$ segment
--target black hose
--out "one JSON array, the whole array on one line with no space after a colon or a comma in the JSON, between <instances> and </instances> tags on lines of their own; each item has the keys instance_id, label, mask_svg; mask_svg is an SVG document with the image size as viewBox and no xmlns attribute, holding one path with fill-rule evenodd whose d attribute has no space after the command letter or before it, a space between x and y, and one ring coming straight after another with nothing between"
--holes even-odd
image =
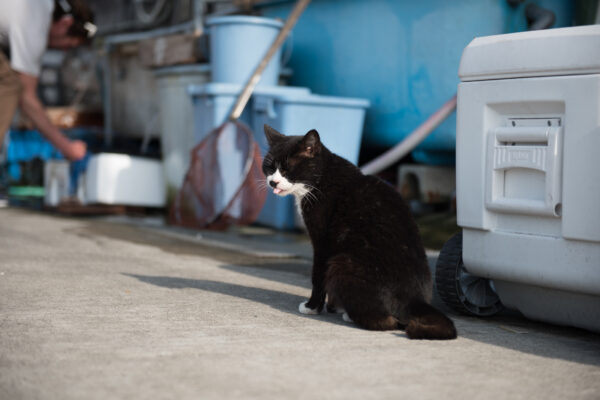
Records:
<instances>
[{"instance_id":1,"label":"black hose","mask_svg":"<svg viewBox=\"0 0 600 400\"><path fill-rule=\"evenodd\" d=\"M554 25L556 18L555 13L552 11L538 6L532 3L531 3L526 6L525 11L525 15L527 19L529 26L529 30L534 30L547 29Z\"/></svg>"}]
</instances>

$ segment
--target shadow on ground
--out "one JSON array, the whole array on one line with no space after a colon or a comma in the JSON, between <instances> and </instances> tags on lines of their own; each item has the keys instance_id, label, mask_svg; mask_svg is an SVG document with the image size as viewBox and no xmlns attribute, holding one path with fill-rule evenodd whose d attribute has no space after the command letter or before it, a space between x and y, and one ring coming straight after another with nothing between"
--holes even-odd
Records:
<instances>
[{"instance_id":1,"label":"shadow on ground","mask_svg":"<svg viewBox=\"0 0 600 400\"><path fill-rule=\"evenodd\" d=\"M165 288L174 289L184 289L191 288L241 298L250 301L264 304L285 313L304 318L316 318L322 321L357 329L356 327L342 321L340 316L335 315L330 315L325 312L317 316L309 316L301 314L297 311L298 305L307 299L304 297L280 291L209 280L189 279L185 278L162 276L152 276L124 273L123 275L137 279L142 282Z\"/></svg>"},{"instance_id":2,"label":"shadow on ground","mask_svg":"<svg viewBox=\"0 0 600 400\"><path fill-rule=\"evenodd\" d=\"M578 363L600 366L600 335L574 328L562 327L530 321L515 314L509 314L483 319L454 314L445 310L455 322L460 337L543 357L566 360ZM172 289L191 288L223 294L265 304L278 310L302 318L316 318L321 321L351 327L336 316L329 315L325 312L318 316L304 316L297 311L297 305L306 298L285 292L215 281L162 276L150 276L131 274L123 274L149 284ZM305 271L294 272L295 264L289 264L284 274L272 266L258 265L225 265L225 269L262 278L269 276L274 281L297 286L299 282L307 282L298 286L310 288ZM398 331L397 335L406 338L403 332ZM265 275L265 269L270 272Z\"/></svg>"},{"instance_id":3,"label":"shadow on ground","mask_svg":"<svg viewBox=\"0 0 600 400\"><path fill-rule=\"evenodd\" d=\"M564 327L528 320L516 312L507 311L493 317L485 318L479 318L460 315L446 307L434 291L433 305L445 312L454 320L461 337L522 352L550 358L556 358L581 363L600 366L600 335L580 329L568 327ZM310 289L310 275L311 265L307 263L263 264L226 265L221 268L235 272L287 284L294 285ZM398 334L405 337L403 333Z\"/></svg>"},{"instance_id":4,"label":"shadow on ground","mask_svg":"<svg viewBox=\"0 0 600 400\"><path fill-rule=\"evenodd\" d=\"M552 325L528 320L512 312L490 318L482 319L458 315L447 309L435 296L433 304L448 313L456 323L460 337L535 355L587 364L600 366L600 335L579 329ZM94 223L74 233L91 239L97 235L158 247L167 252L178 255L194 255L212 258L222 263L224 269L289 285L310 289L310 276L311 264L305 260L284 260L264 259L208 246L204 246L161 235L139 227L124 225L117 225L110 223ZM289 293L214 281L162 276L149 276L124 274L146 283L171 289L192 288L224 294L266 304L283 312L306 318L316 318L313 316L304 316L298 313L297 306L305 298ZM322 321L348 326L337 318L326 315L315 317Z\"/></svg>"}]
</instances>

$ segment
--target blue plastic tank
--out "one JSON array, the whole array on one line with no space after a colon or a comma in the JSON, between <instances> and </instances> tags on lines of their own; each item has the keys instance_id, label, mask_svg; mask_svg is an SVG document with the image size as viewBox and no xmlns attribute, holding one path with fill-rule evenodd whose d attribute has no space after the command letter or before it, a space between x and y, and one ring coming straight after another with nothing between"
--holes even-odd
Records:
<instances>
[{"instance_id":1,"label":"blue plastic tank","mask_svg":"<svg viewBox=\"0 0 600 400\"><path fill-rule=\"evenodd\" d=\"M314 93L369 99L371 106L366 115L363 146L386 148L396 145L456 93L459 81L457 73L462 51L474 37L527 30L525 8L530 2L555 12L556 20L553 27L570 26L574 13L574 2L567 0L528 0L512 8L506 0L463 0L457 1L437 0L415 1L383 0L313 0L294 28L293 51L289 65L295 71L290 84L309 87ZM432 133L412 154L416 161L429 164L454 164L456 118L454 113ZM294 1L273 1L259 8L264 16L286 18Z\"/></svg>"}]
</instances>

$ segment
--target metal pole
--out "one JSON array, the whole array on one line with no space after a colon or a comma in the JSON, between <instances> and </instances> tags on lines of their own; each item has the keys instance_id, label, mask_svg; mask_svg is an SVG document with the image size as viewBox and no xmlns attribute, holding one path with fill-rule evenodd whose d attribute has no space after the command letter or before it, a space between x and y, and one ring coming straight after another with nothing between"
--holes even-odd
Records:
<instances>
[{"instance_id":1,"label":"metal pole","mask_svg":"<svg viewBox=\"0 0 600 400\"><path fill-rule=\"evenodd\" d=\"M382 155L361 167L361 171L365 174L375 174L389 167L402 158L411 151L418 145L438 126L455 110L457 102L457 98L456 94L424 122L419 126L408 136L400 143Z\"/></svg>"}]
</instances>

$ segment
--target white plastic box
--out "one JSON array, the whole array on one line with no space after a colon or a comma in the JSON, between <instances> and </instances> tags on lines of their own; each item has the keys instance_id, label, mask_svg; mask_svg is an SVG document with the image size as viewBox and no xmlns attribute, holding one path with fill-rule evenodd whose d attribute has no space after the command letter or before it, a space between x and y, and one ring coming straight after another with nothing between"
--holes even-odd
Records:
<instances>
[{"instance_id":1,"label":"white plastic box","mask_svg":"<svg viewBox=\"0 0 600 400\"><path fill-rule=\"evenodd\" d=\"M260 92L254 95L252 106L252 124L255 137L264 156L268 147L263 131L264 123L287 135L303 135L311 129L316 129L326 147L336 154L355 164L358 162L365 113L370 103L366 100L362 99L322 96L296 92L268 93ZM301 221L297 218L294 200L291 196L280 198L269 194L257 222L262 224L280 229L289 229L301 226Z\"/></svg>"},{"instance_id":2,"label":"white plastic box","mask_svg":"<svg viewBox=\"0 0 600 400\"><path fill-rule=\"evenodd\" d=\"M491 279L504 306L517 309L530 318L600 331L600 156L600 26L596 25L484 37L473 40L463 53L459 73L456 161L458 223L463 229L463 260L468 273Z\"/></svg>"},{"instance_id":3,"label":"white plastic box","mask_svg":"<svg viewBox=\"0 0 600 400\"><path fill-rule=\"evenodd\" d=\"M125 205L149 207L165 207L165 189L163 172L160 160L132 156L124 154L101 153L90 157L85 174L85 184L84 199L86 203L95 203L115 205Z\"/></svg>"}]
</instances>

